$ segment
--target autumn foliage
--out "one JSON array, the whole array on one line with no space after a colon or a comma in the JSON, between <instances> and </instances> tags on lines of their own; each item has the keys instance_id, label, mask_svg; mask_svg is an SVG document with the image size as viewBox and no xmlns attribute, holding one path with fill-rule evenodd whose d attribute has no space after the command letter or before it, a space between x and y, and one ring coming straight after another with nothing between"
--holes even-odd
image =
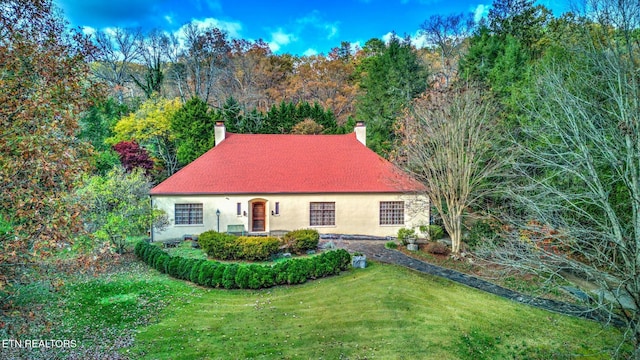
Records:
<instances>
[{"instance_id":1,"label":"autumn foliage","mask_svg":"<svg viewBox=\"0 0 640 360\"><path fill-rule=\"evenodd\" d=\"M122 141L113 146L113 148L119 155L120 162L126 171L129 172L137 168L143 169L148 176L149 171L153 169L154 164L147 151L143 148L135 141Z\"/></svg>"},{"instance_id":2,"label":"autumn foliage","mask_svg":"<svg viewBox=\"0 0 640 360\"><path fill-rule=\"evenodd\" d=\"M91 49L83 37L77 34L72 36L67 33L64 22L54 15L51 0L7 0L0 4L0 195L3 234L0 244L0 288L13 276L16 265L27 264L68 242L74 232L81 230L80 214L82 210L81 204L70 202L67 196L88 166L86 145L78 142L76 136L78 129L77 119L91 97L88 91L95 89L88 81L89 69L85 60Z\"/></svg>"}]
</instances>

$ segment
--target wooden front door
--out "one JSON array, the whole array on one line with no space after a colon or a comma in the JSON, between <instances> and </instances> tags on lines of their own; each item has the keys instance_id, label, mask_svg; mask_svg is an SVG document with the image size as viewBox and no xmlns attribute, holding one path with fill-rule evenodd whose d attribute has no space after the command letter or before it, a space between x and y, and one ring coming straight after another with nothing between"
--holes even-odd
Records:
<instances>
[{"instance_id":1,"label":"wooden front door","mask_svg":"<svg viewBox=\"0 0 640 360\"><path fill-rule=\"evenodd\" d=\"M265 202L253 202L252 205L252 230L250 231L257 232L261 232L265 231Z\"/></svg>"}]
</instances>

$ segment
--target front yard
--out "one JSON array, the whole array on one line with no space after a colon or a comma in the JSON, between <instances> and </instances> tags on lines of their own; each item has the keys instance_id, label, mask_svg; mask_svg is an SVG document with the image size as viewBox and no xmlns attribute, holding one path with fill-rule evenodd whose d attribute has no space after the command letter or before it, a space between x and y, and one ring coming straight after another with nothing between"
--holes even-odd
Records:
<instances>
[{"instance_id":1,"label":"front yard","mask_svg":"<svg viewBox=\"0 0 640 360\"><path fill-rule=\"evenodd\" d=\"M561 359L574 357L610 359L620 340L619 332L596 323L559 315L518 304L434 277L423 275L395 266L371 263L368 268L348 271L338 276L309 282L303 285L279 287L257 291L204 288L163 275L128 257L119 270L93 278L69 279L55 292L35 283L19 292L24 304L38 310L36 317L24 337L76 339L78 347L65 350L72 358L225 359L270 359L321 358L330 359L399 358L482 359L506 358ZM58 358L59 353L50 350L9 352L3 349L1 358Z\"/></svg>"}]
</instances>

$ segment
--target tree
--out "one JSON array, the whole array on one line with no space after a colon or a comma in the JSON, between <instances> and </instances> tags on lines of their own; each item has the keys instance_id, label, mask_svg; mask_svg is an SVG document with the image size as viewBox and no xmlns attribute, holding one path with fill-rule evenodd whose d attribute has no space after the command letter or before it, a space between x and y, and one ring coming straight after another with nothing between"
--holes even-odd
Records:
<instances>
[{"instance_id":1,"label":"tree","mask_svg":"<svg viewBox=\"0 0 640 360\"><path fill-rule=\"evenodd\" d=\"M127 141L134 140L147 149L152 155L161 160L167 176L170 176L178 170L178 164L176 150L175 137L171 130L171 120L177 111L181 108L181 104L178 98L171 100L163 99L155 96L143 103L137 111L126 116L120 119L115 126L114 131L115 135L106 141L112 145L122 141Z\"/></svg>"},{"instance_id":2,"label":"tree","mask_svg":"<svg viewBox=\"0 0 640 360\"><path fill-rule=\"evenodd\" d=\"M120 167L115 167L105 177L99 176L91 177L84 186L77 191L77 196L80 201L88 204L88 210L83 215L84 221L90 233L94 235L97 239L111 243L120 255L124 252L127 237L146 234L154 226L160 231L164 229L168 223L168 218L164 212L152 208L151 201L148 196L151 186L142 169L135 169L129 172Z\"/></svg>"},{"instance_id":3,"label":"tree","mask_svg":"<svg viewBox=\"0 0 640 360\"><path fill-rule=\"evenodd\" d=\"M179 109L173 116L171 120L171 129L176 139L177 151L177 158L180 164L184 165L188 164L215 146L215 142L214 131L215 119L219 116L215 113L211 112L209 107L205 102L198 98L192 98Z\"/></svg>"},{"instance_id":4,"label":"tree","mask_svg":"<svg viewBox=\"0 0 640 360\"><path fill-rule=\"evenodd\" d=\"M83 115L79 120L80 124L81 130L78 136L79 140L89 142L92 146L94 151L93 158L93 165L98 174L106 174L113 166L118 164L118 156L109 145L104 141L113 135L113 129L119 118L129 112L127 105L118 103L114 98L110 97L96 101Z\"/></svg>"},{"instance_id":5,"label":"tree","mask_svg":"<svg viewBox=\"0 0 640 360\"><path fill-rule=\"evenodd\" d=\"M88 168L88 146L77 140L79 129L77 120L95 96L91 91L100 90L89 81L89 69L85 61L93 49L86 38L77 33L69 34L50 0L5 0L0 3L0 200L2 204L0 215L4 235L0 240L0 287L16 274L12 271L22 264L32 265L34 260L46 255L72 241L74 234L82 229L81 216L83 205L69 200L69 194L80 177Z\"/></svg>"},{"instance_id":6,"label":"tree","mask_svg":"<svg viewBox=\"0 0 640 360\"><path fill-rule=\"evenodd\" d=\"M135 71L137 67L133 67L130 76L133 81L144 93L149 100L155 92L160 95L165 76L163 68L166 61L164 54L170 40L167 35L156 30L148 34L147 37L139 37L137 40L137 47L144 66L140 71Z\"/></svg>"},{"instance_id":7,"label":"tree","mask_svg":"<svg viewBox=\"0 0 640 360\"><path fill-rule=\"evenodd\" d=\"M551 12L545 7L541 5L534 6L534 0L495 0L488 14L489 26L493 34L502 39L509 35L515 38L523 44L523 46L532 52L532 54L538 53L540 46L539 41L544 37L544 29L551 16Z\"/></svg>"},{"instance_id":8,"label":"tree","mask_svg":"<svg viewBox=\"0 0 640 360\"><path fill-rule=\"evenodd\" d=\"M437 14L430 17L420 26L420 33L426 36L427 41L430 46L436 47L440 54L441 58L441 70L435 74L441 76L444 80L444 85L448 86L451 81L456 77L458 68L458 61L462 55L463 45L475 26L473 15L460 13L454 15L444 16Z\"/></svg>"},{"instance_id":9,"label":"tree","mask_svg":"<svg viewBox=\"0 0 640 360\"><path fill-rule=\"evenodd\" d=\"M386 156L390 153L395 142L394 127L396 120L402 116L402 111L417 96L427 88L426 72L419 62L409 39L402 40L394 35L386 45L378 39L374 39L367 42L363 50L367 57L362 60L358 69L361 77L359 83L361 91L356 104L357 118L367 122L368 139L367 144L370 148L378 153Z\"/></svg>"},{"instance_id":10,"label":"tree","mask_svg":"<svg viewBox=\"0 0 640 360\"><path fill-rule=\"evenodd\" d=\"M147 151L139 146L135 141L122 141L113 146L113 149L118 153L121 164L127 172L131 172L139 168L142 171L148 176L154 165L153 161L149 156Z\"/></svg>"},{"instance_id":11,"label":"tree","mask_svg":"<svg viewBox=\"0 0 640 360\"><path fill-rule=\"evenodd\" d=\"M141 50L139 43L142 37L141 32L120 28L115 28L108 31L100 31L96 32L93 40L97 50L95 58L96 60L92 67L93 73L97 78L107 83L120 104L124 103L124 91L130 80L131 67L132 63L140 60Z\"/></svg>"},{"instance_id":12,"label":"tree","mask_svg":"<svg viewBox=\"0 0 640 360\"><path fill-rule=\"evenodd\" d=\"M322 134L324 127L311 119L306 119L296 124L292 129L291 134L296 134L311 135Z\"/></svg>"},{"instance_id":13,"label":"tree","mask_svg":"<svg viewBox=\"0 0 640 360\"><path fill-rule=\"evenodd\" d=\"M480 89L453 87L445 89L433 89L414 101L408 115L402 123L400 134L402 141L400 153L404 156L404 167L426 186L426 191L431 203L440 213L444 225L452 240L452 253L457 256L461 250L463 219L468 208L475 204L494 187L487 181L495 175L506 159L496 155L492 145L498 142L499 134L492 128L494 119L493 114L494 105L490 99L484 98Z\"/></svg>"},{"instance_id":14,"label":"tree","mask_svg":"<svg viewBox=\"0 0 640 360\"><path fill-rule=\"evenodd\" d=\"M625 337L634 345L633 358L640 358L640 165L640 76L640 47L637 38L637 25L640 20L640 4L634 1L600 1L596 4L612 11L617 23L608 21L583 27L582 45L567 49L568 53L557 61L550 59L536 81L536 91L532 93L526 109L532 120L521 131L528 141L518 143L518 160L513 167L516 181L504 196L517 200L520 207L504 215L507 229L499 245L490 249L489 258L547 276L572 274L587 279L601 289L592 296L591 308L606 312L609 317L626 325ZM591 13L591 19L611 19L607 14ZM620 24L635 24L628 27Z\"/></svg>"}]
</instances>

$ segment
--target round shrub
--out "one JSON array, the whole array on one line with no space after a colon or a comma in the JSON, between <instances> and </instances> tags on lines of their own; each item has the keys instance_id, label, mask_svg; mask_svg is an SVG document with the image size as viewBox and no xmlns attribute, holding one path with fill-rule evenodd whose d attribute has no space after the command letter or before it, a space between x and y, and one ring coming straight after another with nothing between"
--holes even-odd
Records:
<instances>
[{"instance_id":1,"label":"round shrub","mask_svg":"<svg viewBox=\"0 0 640 360\"><path fill-rule=\"evenodd\" d=\"M313 229L302 229L289 232L284 235L283 239L288 249L292 252L299 254L303 254L310 250L314 250L317 249L319 240L319 234L317 230Z\"/></svg>"},{"instance_id":2,"label":"round shrub","mask_svg":"<svg viewBox=\"0 0 640 360\"><path fill-rule=\"evenodd\" d=\"M177 257L172 257L169 262L167 268L167 272L170 276L178 278L179 268L179 266L183 258L179 257L175 256Z\"/></svg>"},{"instance_id":3,"label":"round shrub","mask_svg":"<svg viewBox=\"0 0 640 360\"><path fill-rule=\"evenodd\" d=\"M219 263L210 261L205 261L200 265L198 277L196 283L203 286L214 286L211 282L213 278L214 273Z\"/></svg>"},{"instance_id":4,"label":"round shrub","mask_svg":"<svg viewBox=\"0 0 640 360\"><path fill-rule=\"evenodd\" d=\"M242 249L236 240L238 240L236 236L224 233L220 233L215 231L207 231L200 234L198 238L198 243L208 256L216 259L225 260L236 260L241 258Z\"/></svg>"},{"instance_id":5,"label":"round shrub","mask_svg":"<svg viewBox=\"0 0 640 360\"><path fill-rule=\"evenodd\" d=\"M248 266L244 265L240 265L239 267L238 265L237 271L235 275L235 286L241 289L245 289L249 288L249 284L251 277L252 269Z\"/></svg>"},{"instance_id":6,"label":"round shrub","mask_svg":"<svg viewBox=\"0 0 640 360\"><path fill-rule=\"evenodd\" d=\"M143 241L140 241L135 245L134 250L134 254L139 258L141 258L141 255L142 251L145 247L145 245L149 245L147 243Z\"/></svg>"},{"instance_id":7,"label":"round shrub","mask_svg":"<svg viewBox=\"0 0 640 360\"><path fill-rule=\"evenodd\" d=\"M432 254L441 255L448 255L450 251L447 245L439 242L431 242L426 245L425 250L427 252Z\"/></svg>"},{"instance_id":8,"label":"round shrub","mask_svg":"<svg viewBox=\"0 0 640 360\"><path fill-rule=\"evenodd\" d=\"M236 288L236 283L235 279L239 266L238 264L228 264L225 269L222 278L222 286L227 289L231 289Z\"/></svg>"},{"instance_id":9,"label":"round shrub","mask_svg":"<svg viewBox=\"0 0 640 360\"><path fill-rule=\"evenodd\" d=\"M201 260L197 260L194 262L189 275L189 281L194 282L192 283L197 283L198 277L200 273L200 269L203 264L207 262L208 261L204 260L200 259Z\"/></svg>"},{"instance_id":10,"label":"round shrub","mask_svg":"<svg viewBox=\"0 0 640 360\"><path fill-rule=\"evenodd\" d=\"M228 266L229 265L220 263L215 269L213 277L211 281L211 286L214 287L223 287L223 278L225 271Z\"/></svg>"}]
</instances>

